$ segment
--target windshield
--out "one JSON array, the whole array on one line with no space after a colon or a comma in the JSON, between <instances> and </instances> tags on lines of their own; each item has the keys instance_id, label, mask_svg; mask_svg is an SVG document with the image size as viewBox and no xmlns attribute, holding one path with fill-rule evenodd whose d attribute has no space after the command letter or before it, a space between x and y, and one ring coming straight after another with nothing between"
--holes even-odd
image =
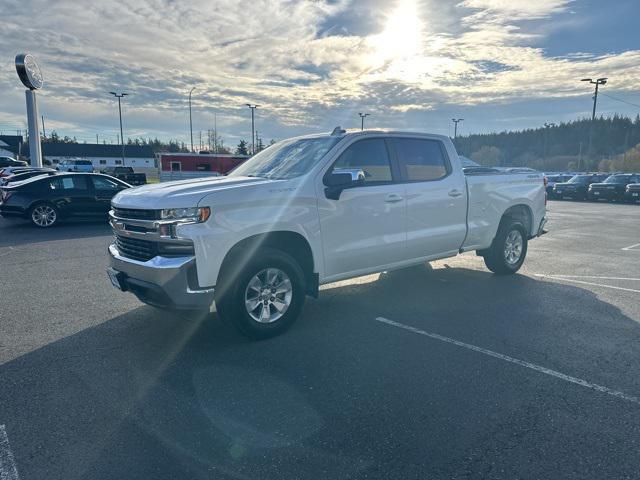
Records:
<instances>
[{"instance_id":1,"label":"windshield","mask_svg":"<svg viewBox=\"0 0 640 480\"><path fill-rule=\"evenodd\" d=\"M319 137L313 138L288 140L274 144L251 158L231 172L228 176L247 176L274 179L285 179L297 177L306 173L339 141L341 137Z\"/></svg>"},{"instance_id":2,"label":"windshield","mask_svg":"<svg viewBox=\"0 0 640 480\"><path fill-rule=\"evenodd\" d=\"M627 182L627 176L623 175L615 175L608 177L604 182L604 183L611 184L623 184Z\"/></svg>"},{"instance_id":3,"label":"windshield","mask_svg":"<svg viewBox=\"0 0 640 480\"><path fill-rule=\"evenodd\" d=\"M591 177L587 175L576 175L569 180L568 183L587 183L587 182Z\"/></svg>"}]
</instances>

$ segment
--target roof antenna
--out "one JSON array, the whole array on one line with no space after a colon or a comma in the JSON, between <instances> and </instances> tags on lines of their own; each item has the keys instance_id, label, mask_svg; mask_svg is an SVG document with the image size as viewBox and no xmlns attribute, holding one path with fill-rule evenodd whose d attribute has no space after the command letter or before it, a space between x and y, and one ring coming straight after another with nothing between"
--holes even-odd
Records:
<instances>
[{"instance_id":1,"label":"roof antenna","mask_svg":"<svg viewBox=\"0 0 640 480\"><path fill-rule=\"evenodd\" d=\"M338 127L335 127L331 134L333 136L341 135L346 133L346 130L342 129L340 126L336 126Z\"/></svg>"}]
</instances>

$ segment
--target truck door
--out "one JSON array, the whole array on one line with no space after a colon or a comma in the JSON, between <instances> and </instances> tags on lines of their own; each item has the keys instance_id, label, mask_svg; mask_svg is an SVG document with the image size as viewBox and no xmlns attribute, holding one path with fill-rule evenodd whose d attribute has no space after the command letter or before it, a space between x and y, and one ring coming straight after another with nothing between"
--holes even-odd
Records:
<instances>
[{"instance_id":1,"label":"truck door","mask_svg":"<svg viewBox=\"0 0 640 480\"><path fill-rule=\"evenodd\" d=\"M397 182L396 168L392 168L391 158L385 138L370 138L355 141L343 152L330 168L327 174L334 170L347 169L362 169L365 174L364 185L342 190L338 201L326 197L323 184L318 186L318 205L322 238L325 260L325 276L329 277L347 273L373 269L377 266L387 265L402 260L405 254L405 208L404 187Z\"/></svg>"},{"instance_id":2,"label":"truck door","mask_svg":"<svg viewBox=\"0 0 640 480\"><path fill-rule=\"evenodd\" d=\"M405 187L407 203L407 236L406 245L408 258L416 258L428 256L456 254L463 242L466 232L467 195L464 175L461 169L452 165L441 141L435 139L394 137L391 142L398 161L401 176Z\"/></svg>"}]
</instances>

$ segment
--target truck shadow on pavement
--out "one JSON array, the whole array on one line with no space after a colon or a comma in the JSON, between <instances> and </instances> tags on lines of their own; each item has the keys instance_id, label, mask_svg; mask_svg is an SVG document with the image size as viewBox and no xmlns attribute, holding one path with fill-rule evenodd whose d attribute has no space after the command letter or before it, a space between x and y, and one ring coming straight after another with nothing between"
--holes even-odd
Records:
<instances>
[{"instance_id":1,"label":"truck shadow on pavement","mask_svg":"<svg viewBox=\"0 0 640 480\"><path fill-rule=\"evenodd\" d=\"M143 306L0 365L0 425L5 423L21 478L77 479L126 478L338 478L353 476L387 477L410 478L416 473L451 478L504 461L501 440L488 439L482 422L484 399L471 380L470 368L446 362L428 378L413 369L427 350L437 364L441 347L374 321L378 315L517 357L632 392L639 392L640 325L585 289L537 280L526 276L498 277L486 272L456 268L432 270L420 267L326 287L317 300L309 300L300 319L287 334L267 341L250 342L222 324L215 315L185 318ZM614 436L626 434L624 416L600 410L600 419L619 430L573 450L567 448L567 437L561 434L545 439L545 452L560 448L562 458L539 456L538 465L551 467L560 479L568 472L583 477L617 477L638 453ZM517 463L536 449L518 444L506 471L516 477L545 475L529 462ZM530 390L521 398L496 390L489 395L508 395L513 404L495 412L515 423L528 419L513 413L530 402ZM617 450L618 464L603 462L606 442ZM424 412L459 408L453 421L444 414L426 418ZM495 449L474 455L478 442L496 441ZM429 397L435 388L449 393L442 397ZM595 439L597 425L583 435ZM461 378L453 391L444 384ZM613 402L616 413L629 406ZM530 429L544 428L544 419L541 424L525 425ZM597 408L587 400L580 408ZM419 395L431 399L426 407Z\"/></svg>"}]
</instances>

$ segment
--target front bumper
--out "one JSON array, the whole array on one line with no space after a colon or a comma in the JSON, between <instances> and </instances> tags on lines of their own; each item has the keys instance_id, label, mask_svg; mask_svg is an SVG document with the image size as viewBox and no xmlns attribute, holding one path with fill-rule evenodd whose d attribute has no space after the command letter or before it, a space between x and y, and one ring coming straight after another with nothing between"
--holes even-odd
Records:
<instances>
[{"instance_id":1,"label":"front bumper","mask_svg":"<svg viewBox=\"0 0 640 480\"><path fill-rule=\"evenodd\" d=\"M140 301L158 307L182 310L200 310L209 309L214 299L214 288L201 289L197 284L195 257L191 256L173 258L157 256L147 261L140 261L128 258L120 254L116 245L112 243L108 248L111 275L116 277L121 290L132 292Z\"/></svg>"},{"instance_id":2,"label":"front bumper","mask_svg":"<svg viewBox=\"0 0 640 480\"><path fill-rule=\"evenodd\" d=\"M589 198L594 200L601 199L619 199L624 197L624 193L617 190L601 189L593 189L588 191Z\"/></svg>"},{"instance_id":3,"label":"front bumper","mask_svg":"<svg viewBox=\"0 0 640 480\"><path fill-rule=\"evenodd\" d=\"M625 197L628 201L635 202L640 201L640 190L631 190L625 192Z\"/></svg>"}]
</instances>

